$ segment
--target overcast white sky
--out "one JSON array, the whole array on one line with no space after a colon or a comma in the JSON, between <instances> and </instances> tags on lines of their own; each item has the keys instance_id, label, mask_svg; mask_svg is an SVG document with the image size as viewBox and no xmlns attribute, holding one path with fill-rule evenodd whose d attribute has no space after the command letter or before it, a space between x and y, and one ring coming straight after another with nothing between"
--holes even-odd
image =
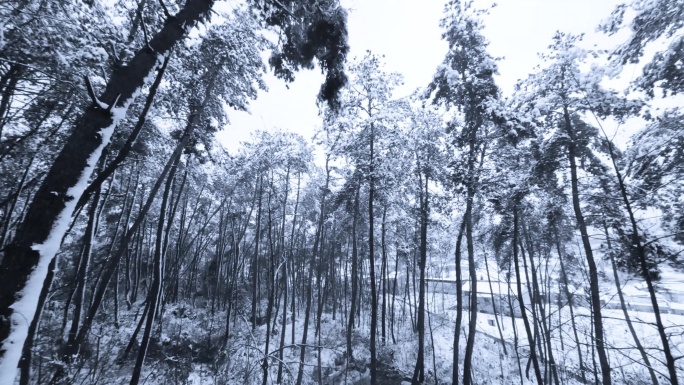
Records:
<instances>
[{"instance_id":1,"label":"overcast white sky","mask_svg":"<svg viewBox=\"0 0 684 385\"><path fill-rule=\"evenodd\" d=\"M406 85L397 92L407 95L416 88L426 86L446 53L446 44L442 41L439 23L446 0L341 0L349 10L349 41L351 49L350 58L363 55L367 49L385 57L387 70L403 73ZM500 74L497 80L504 93L509 94L517 80L526 77L539 62L537 53L545 50L557 30L574 33L586 33L585 43L597 44L599 48L610 48L616 41L594 31L599 23L607 17L620 0L501 0L485 19L485 34L490 42L489 52L494 56L505 57L499 64ZM239 142L249 140L252 131L280 129L297 132L310 140L320 120L315 100L323 77L318 70L297 73L297 81L288 85L270 76L268 80L269 91L260 93L259 97L251 106L251 114L233 111L230 116L231 124L219 134L220 142L233 153L239 146ZM479 7L488 7L493 1L475 0Z\"/></svg>"}]
</instances>

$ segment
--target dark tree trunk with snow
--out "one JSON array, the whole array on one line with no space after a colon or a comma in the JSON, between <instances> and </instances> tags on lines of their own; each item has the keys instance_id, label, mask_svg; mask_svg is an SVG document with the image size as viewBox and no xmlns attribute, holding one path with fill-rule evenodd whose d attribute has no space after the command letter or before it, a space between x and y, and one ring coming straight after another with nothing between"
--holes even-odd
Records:
<instances>
[{"instance_id":1,"label":"dark tree trunk with snow","mask_svg":"<svg viewBox=\"0 0 684 385\"><path fill-rule=\"evenodd\" d=\"M149 45L139 50L129 62L114 69L102 95L88 107L78 121L35 196L13 241L6 249L0 270L0 280L3 284L3 289L0 293L0 340L3 344L0 350L0 367L2 371L16 369L20 354L9 354L15 350L21 350L29 325L19 326L20 323L30 322L35 314L40 287L47 273L47 266L55 256L69 220L98 159L135 93L143 86L147 77L159 63L160 57L167 54L185 35L188 29L207 16L213 4L213 0L188 0L183 9L176 15L167 19L162 29L150 39ZM23 313L22 318L14 315L17 304Z\"/></svg>"},{"instance_id":2,"label":"dark tree trunk with snow","mask_svg":"<svg viewBox=\"0 0 684 385\"><path fill-rule=\"evenodd\" d=\"M643 278L646 284L649 296L654 313L656 325L666 360L666 364L670 378L669 379L673 385L679 385L675 358L672 352L660 311L653 281L649 271L649 266L645 247L641 239L640 234L631 201L628 194L624 179L617 163L612 141L604 134L608 145L609 153L616 176L621 197L629 218L630 224L632 230L633 246L636 250ZM651 367L647 360L645 360L648 366L651 377L654 381L655 376ZM644 349L639 349L642 354Z\"/></svg>"},{"instance_id":3,"label":"dark tree trunk with snow","mask_svg":"<svg viewBox=\"0 0 684 385\"><path fill-rule=\"evenodd\" d=\"M513 237L511 242L511 246L513 250L513 258L515 269L517 294L518 298L518 302L526 333L530 351L530 359L534 367L535 376L538 384L544 384L536 352L535 340L527 317L527 313L524 301L524 296L522 288L519 258L518 251L519 241L519 209L515 201L513 209Z\"/></svg>"},{"instance_id":4,"label":"dark tree trunk with snow","mask_svg":"<svg viewBox=\"0 0 684 385\"><path fill-rule=\"evenodd\" d=\"M428 176L423 174L424 178L420 178L420 196L419 200L420 206L420 227L419 262L418 266L420 270L419 287L419 299L417 319L418 339L418 346L417 359L411 383L415 385L424 383L425 378L424 359L425 349L424 345L425 333L425 314L426 310L425 301L425 273L427 258L427 233L429 214L429 203ZM456 345L454 348L459 349Z\"/></svg>"},{"instance_id":5,"label":"dark tree trunk with snow","mask_svg":"<svg viewBox=\"0 0 684 385\"><path fill-rule=\"evenodd\" d=\"M312 289L313 271L316 264L316 260L321 258L320 253L321 244L323 241L323 231L326 214L326 198L329 190L330 176L330 171L326 168L327 173L325 184L321 198L319 218L309 265L308 278L306 284L306 298L305 319L303 327L303 334L300 349L300 359L296 382L297 385L301 385L303 376L304 363L310 318L312 295L313 297Z\"/></svg>"},{"instance_id":6,"label":"dark tree trunk with snow","mask_svg":"<svg viewBox=\"0 0 684 385\"><path fill-rule=\"evenodd\" d=\"M370 340L370 379L371 385L377 385L377 351L376 346L378 309L377 308L377 289L375 275L374 234L374 211L375 189L375 176L374 159L375 155L374 150L375 141L374 124L370 124L370 154L369 177L369 194L368 198L369 224L368 244L369 250L369 265L371 305ZM369 112L371 104L369 100Z\"/></svg>"},{"instance_id":7,"label":"dark tree trunk with snow","mask_svg":"<svg viewBox=\"0 0 684 385\"><path fill-rule=\"evenodd\" d=\"M467 192L466 199L466 209L464 214L466 245L468 257L469 271L470 296L469 307L469 324L468 333L466 341L466 350L464 356L464 362L463 385L470 385L473 381L471 372L473 351L476 335L476 328L478 308L477 297L477 277L475 261L475 255L473 239L473 212L474 202L478 181L478 174L481 168L481 164L484 159L485 150L482 148L480 167L477 167L477 156L479 152L477 134L482 122L480 122L469 128L468 139L468 155L466 188Z\"/></svg>"},{"instance_id":8,"label":"dark tree trunk with snow","mask_svg":"<svg viewBox=\"0 0 684 385\"><path fill-rule=\"evenodd\" d=\"M622 312L635 345L649 373L652 385L658 385L658 381L656 375L649 358L639 339L639 338L634 328L624 297L622 288L619 277L617 265L615 261L614 251L612 249L612 244L607 227L604 222L604 229L608 250L608 254L613 272L613 276L616 289Z\"/></svg>"},{"instance_id":9,"label":"dark tree trunk with snow","mask_svg":"<svg viewBox=\"0 0 684 385\"><path fill-rule=\"evenodd\" d=\"M164 229L164 225L168 204L171 187L180 158L180 153L173 161L172 169L168 174L167 179L162 198L160 213L157 224L153 263L152 280L151 286L147 296L148 310L145 319L145 327L130 382L130 385L136 385L139 383L141 372L146 356L157 311L158 304L163 282L163 268L164 264L163 260L165 251L163 249Z\"/></svg>"},{"instance_id":10,"label":"dark tree trunk with snow","mask_svg":"<svg viewBox=\"0 0 684 385\"><path fill-rule=\"evenodd\" d=\"M570 320L579 360L579 367L582 383L588 384L585 373L586 369L582 354L582 352L576 321L574 310L574 306L573 293L570 292L567 272L565 268L564 257L561 251L560 241L558 235L556 235L556 241L557 253L558 253L562 284L567 298L570 315Z\"/></svg>"},{"instance_id":11,"label":"dark tree trunk with snow","mask_svg":"<svg viewBox=\"0 0 684 385\"><path fill-rule=\"evenodd\" d=\"M586 224L581 207L579 195L579 186L576 158L575 136L569 112L566 105L563 112L564 120L564 127L569 138L567 149L570 166L572 198L572 203L583 246L589 269L590 296L593 310L593 324L596 337L596 349L598 354L601 371L603 385L612 385L611 368L608 361L606 350L605 336L603 325L597 268L590 242Z\"/></svg>"},{"instance_id":12,"label":"dark tree trunk with snow","mask_svg":"<svg viewBox=\"0 0 684 385\"><path fill-rule=\"evenodd\" d=\"M457 237L455 251L455 263L456 285L456 323L454 329L454 339L452 382L454 384L459 384L459 347L463 309L463 295L461 263L462 252L461 254L462 241L466 223L464 218L461 223Z\"/></svg>"},{"instance_id":13,"label":"dark tree trunk with snow","mask_svg":"<svg viewBox=\"0 0 684 385\"><path fill-rule=\"evenodd\" d=\"M523 234L523 238L526 242L528 246L528 254L531 270L533 291L535 294L532 305L533 308L538 308L541 317L535 317L535 320L541 321L542 325L544 339L546 350L546 355L548 363L551 369L552 380L555 385L559 385L558 373L553 353L551 338L549 330L545 327L547 318L545 309L541 302L542 301L540 287L537 274L538 269L535 265L534 260L534 250L532 241L529 236L529 232L523 217L520 224ZM550 297L551 293L547 291L546 295ZM523 258L525 258L524 253L523 254Z\"/></svg>"},{"instance_id":14,"label":"dark tree trunk with snow","mask_svg":"<svg viewBox=\"0 0 684 385\"><path fill-rule=\"evenodd\" d=\"M357 235L357 230L356 232L359 207L359 189L357 185L353 206L351 237L352 256L351 273L351 288L350 305L347 328L346 331L346 352L348 361L352 361L353 359L352 333L354 326L357 303L358 291L358 258Z\"/></svg>"}]
</instances>

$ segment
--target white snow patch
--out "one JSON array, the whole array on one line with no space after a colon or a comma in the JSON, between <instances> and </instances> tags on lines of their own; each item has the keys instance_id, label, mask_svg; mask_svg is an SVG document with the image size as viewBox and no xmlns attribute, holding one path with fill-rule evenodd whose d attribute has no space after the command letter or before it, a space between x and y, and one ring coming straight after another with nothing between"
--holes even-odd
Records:
<instances>
[{"instance_id":1,"label":"white snow patch","mask_svg":"<svg viewBox=\"0 0 684 385\"><path fill-rule=\"evenodd\" d=\"M0 49L1 51L4 47L6 43L5 36L4 34L6 26L4 22L0 23Z\"/></svg>"}]
</instances>

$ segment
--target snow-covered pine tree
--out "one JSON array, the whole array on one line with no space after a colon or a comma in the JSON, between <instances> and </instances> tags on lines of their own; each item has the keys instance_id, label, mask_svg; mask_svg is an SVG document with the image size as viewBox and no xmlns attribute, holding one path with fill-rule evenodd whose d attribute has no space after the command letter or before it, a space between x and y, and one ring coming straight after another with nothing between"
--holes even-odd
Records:
<instances>
[{"instance_id":1,"label":"snow-covered pine tree","mask_svg":"<svg viewBox=\"0 0 684 385\"><path fill-rule=\"evenodd\" d=\"M76 206L101 155L118 125L124 120L128 109L157 66L197 23L208 21L214 2L210 0L188 0L176 15L171 15L164 3L160 3L166 18L158 32L149 37L143 18L140 23L144 34L144 44L126 63L114 66L103 92L99 97L89 79L86 84L91 103L80 117L60 153L55 160L27 210L25 218L17 230L14 239L6 248L0 269L0 279L7 286L0 295L0 367L4 376L13 377L29 327L28 323L35 317L39 294L49 266L59 248ZM297 1L288 1L285 7L281 2L257 1L251 4L260 14L266 24L278 30L284 38L286 47L271 64L277 69L303 66L310 69L313 61L319 62L328 75L320 93L320 98L334 105L338 91L346 81L342 65L347 54L346 33L346 14L336 1L329 1L312 9ZM291 80L293 74L289 69L284 75ZM292 9L300 14L293 18Z\"/></svg>"},{"instance_id":2,"label":"snow-covered pine tree","mask_svg":"<svg viewBox=\"0 0 684 385\"><path fill-rule=\"evenodd\" d=\"M428 88L434 101L456 111L454 119L448 124L454 146L459 148L464 163L457 163L453 173L465 190L466 207L463 217L468 258L471 292L476 293L477 282L473 238L473 226L472 215L475 195L477 194L482 161L487 154L487 142L486 135L495 119L493 112L494 103L499 97L499 90L494 81L493 77L497 70L496 60L487 51L488 42L482 33L483 27L481 17L486 11L476 9L473 1L452 0L447 3L441 25L444 30L443 39L448 42L449 48L443 63L438 69ZM469 306L470 316L463 371L463 384L468 385L472 384L471 372L473 348L475 341L477 314L477 302L473 293ZM458 383L458 346L460 325L457 320L454 343L454 369L452 379L453 383Z\"/></svg>"}]
</instances>

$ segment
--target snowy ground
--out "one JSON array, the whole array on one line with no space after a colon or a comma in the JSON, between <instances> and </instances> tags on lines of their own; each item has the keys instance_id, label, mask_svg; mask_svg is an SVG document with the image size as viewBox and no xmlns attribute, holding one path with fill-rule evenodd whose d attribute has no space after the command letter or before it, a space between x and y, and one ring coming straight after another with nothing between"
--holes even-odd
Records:
<instances>
[{"instance_id":1,"label":"snowy ground","mask_svg":"<svg viewBox=\"0 0 684 385\"><path fill-rule=\"evenodd\" d=\"M474 376L479 384L521 384L520 369L525 373L529 351L522 318L498 317L503 337L503 345L493 314L478 313L477 334L474 356ZM260 364L265 338L265 325L250 333L248 324L238 322L228 350L228 355L219 374L208 365L194 364L190 379L191 384L235 383L246 384L259 382L263 373ZM431 294L427 297L429 312L426 321L426 371L428 379L443 383L451 383L455 313L455 295ZM318 383L318 358L320 354L321 376L323 380L340 369L344 363L345 337L344 316L333 320L330 313L324 313L320 338L314 334L316 325L311 321L303 382L307 384ZM638 383L649 379L625 322L621 310L604 309L604 325L606 332L609 358L617 383ZM396 306L395 345L388 329L386 345L378 341L380 359L389 363L405 376L410 377L415 364L417 348L416 337L412 330L410 310L397 297ZM578 355L570 320L569 308L550 307L550 314L554 355L562 382L566 384L580 383ZM652 313L631 311L630 315L641 342L649 354L659 376L665 376L667 372L665 368ZM591 326L589 309L575 308L575 321L586 366L592 367ZM675 357L684 354L684 316L663 314ZM361 323L354 333L355 356L358 361L368 362L369 313L362 312ZM284 382L288 383L296 377L299 355L299 347L287 347L284 351ZM349 371L341 377L342 383L359 384L368 378L356 371ZM461 337L461 366L464 352L468 312L464 312ZM303 326L303 316L296 322L295 343L300 343ZM279 343L279 334L271 337L270 351L276 350ZM277 359L271 358L270 378L275 378ZM291 344L291 324L286 328L286 345ZM593 373L587 370L586 377L592 381ZM517 354L523 367L518 369ZM523 377L522 383L534 383Z\"/></svg>"},{"instance_id":2,"label":"snowy ground","mask_svg":"<svg viewBox=\"0 0 684 385\"><path fill-rule=\"evenodd\" d=\"M615 369L614 376L621 383L638 383L638 379L648 379L646 369L641 363L641 357L636 349L621 310L603 309L603 314L610 365ZM559 311L558 307L553 306L546 310L551 319L551 331L555 360L559 367L559 375L566 376L566 380L576 380L576 376L579 371L579 359L572 329L569 307L564 307ZM650 356L657 375L665 377L667 370L661 361L664 361L659 337L654 322L654 313L630 311L630 317L640 341ZM519 354L523 357L527 357L529 353L523 319L500 316L498 320L509 355L515 354L515 333L518 335ZM591 322L589 309L579 307L574 309L575 320L583 356L586 363L591 367ZM669 336L674 356L682 356L684 352L684 316L663 313L662 317ZM479 313L477 319L478 340L483 341L500 341L500 336L494 315ZM430 297L430 308L451 320L455 320L455 296L446 294L437 294ZM498 360L502 352L501 344L492 344L490 349L482 349L477 352L484 360ZM450 337L447 341L435 344L438 350L444 350L454 338ZM463 327L466 328L469 313L463 312ZM506 378L519 384L519 377L516 371L514 378ZM593 378L593 373L585 373L589 379ZM446 325L455 325L452 321ZM513 326L515 322L515 332Z\"/></svg>"},{"instance_id":3,"label":"snowy ground","mask_svg":"<svg viewBox=\"0 0 684 385\"><path fill-rule=\"evenodd\" d=\"M217 311L213 316L206 312L195 312L179 305L165 310L162 328L162 340L153 343L149 351L141 382L145 384L162 384L172 379L179 384L260 384L263 375L262 362L266 337L266 325L261 325L252 331L250 322L240 315L231 326L231 336L226 349L221 349L226 313ZM529 353L522 318L498 317L503 344L493 314L478 313L476 340L473 361L473 377L478 384L533 384L525 376ZM425 369L428 383L451 384L456 299L452 294L428 293L427 300ZM332 319L331 309L326 309L322 319L320 336L315 334L315 310L310 321L303 377L303 384L318 384L319 376L324 381L343 367L346 342L345 309L337 309L336 319ZM124 364L116 363L132 334L132 328L102 329L95 330L94 342L86 354L97 356L98 367L79 367L81 383L88 384L127 382L137 349L136 344ZM610 361L616 383L637 384L648 381L648 374L625 323L621 310L604 309L603 313ZM387 341L383 343L378 332L378 358L404 377L411 377L416 361L417 336L412 329L413 309L403 303L403 295L395 298L395 326L393 332L387 329ZM553 349L562 384L579 384L579 361L568 307L558 308L553 306L546 310L550 314ZM641 342L645 346L657 373L663 377L667 374L652 313L631 311L630 316ZM294 346L292 340L291 318L288 313L283 356L283 384L294 383L297 374L304 318L300 313L296 317ZM586 366L593 368L590 313L587 308L575 308L575 321ZM369 330L370 314L364 308L353 336L355 359L363 364L369 361ZM684 315L663 314L674 356L684 356ZM270 337L269 358L269 384L275 384L278 366L277 350L280 342L281 314ZM343 372L336 383L361 384L368 381L368 373L359 368ZM469 313L464 311L460 344L461 370ZM135 306L131 311L122 311L121 318L132 317L139 308ZM594 374L589 370L586 375L591 382ZM679 360L680 370L684 371L684 361ZM522 368L518 367L518 355ZM530 369L530 378L535 377Z\"/></svg>"}]
</instances>

